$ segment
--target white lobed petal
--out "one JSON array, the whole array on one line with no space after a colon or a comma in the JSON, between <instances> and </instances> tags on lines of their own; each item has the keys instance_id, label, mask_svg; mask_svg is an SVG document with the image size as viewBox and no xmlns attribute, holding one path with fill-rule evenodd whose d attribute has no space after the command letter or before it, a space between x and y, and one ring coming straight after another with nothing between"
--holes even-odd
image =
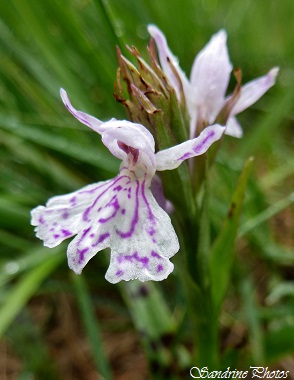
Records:
<instances>
[{"instance_id":1,"label":"white lobed petal","mask_svg":"<svg viewBox=\"0 0 294 380\"><path fill-rule=\"evenodd\" d=\"M169 217L158 205L149 189L144 178L139 180L127 169L122 169L119 175L111 180L90 185L70 194L54 197L47 202L46 207L40 205L32 211L32 224L36 226L37 236L44 241L45 246L54 247L67 238L76 235L69 245L67 253L69 266L75 273L79 274L90 259L98 252L105 248L110 247L111 251L110 265L106 277L110 282L115 283L123 280L138 279L142 281L151 280L161 280L167 277L173 269L173 265L168 259L179 250L179 243Z\"/></svg>"},{"instance_id":2,"label":"white lobed petal","mask_svg":"<svg viewBox=\"0 0 294 380\"><path fill-rule=\"evenodd\" d=\"M241 90L241 95L232 110L230 115L236 115L249 107L262 97L275 83L279 70L276 66L275 68L271 69L267 74L252 81L243 86Z\"/></svg>"},{"instance_id":3,"label":"white lobed petal","mask_svg":"<svg viewBox=\"0 0 294 380\"><path fill-rule=\"evenodd\" d=\"M31 211L31 224L35 226L36 236L42 240L43 240L45 246L52 248L60 244L64 240L80 232L83 228L82 213L93 203L97 196L112 184L111 179L110 181L100 182L94 184L88 185L77 191L64 195L52 197L47 201L46 206L39 206Z\"/></svg>"},{"instance_id":4,"label":"white lobed petal","mask_svg":"<svg viewBox=\"0 0 294 380\"><path fill-rule=\"evenodd\" d=\"M162 171L163 170L169 170L177 168L184 160L200 155L206 152L211 145L216 141L220 139L225 131L225 127L218 124L215 124L204 129L198 137L194 139L189 140L178 145L158 152L156 155L156 170Z\"/></svg>"},{"instance_id":5,"label":"white lobed petal","mask_svg":"<svg viewBox=\"0 0 294 380\"><path fill-rule=\"evenodd\" d=\"M144 181L137 181L136 186L136 195L132 208L128 210L133 216L131 226L120 230L121 239L116 238L111 247L111 256L110 265L106 274L106 278L110 283L115 283L121 280L127 280L138 279L141 281L153 280L158 281L165 279L173 270L173 265L169 260L179 249L179 243L170 219L166 212L160 208L149 189L145 187Z\"/></svg>"}]
</instances>

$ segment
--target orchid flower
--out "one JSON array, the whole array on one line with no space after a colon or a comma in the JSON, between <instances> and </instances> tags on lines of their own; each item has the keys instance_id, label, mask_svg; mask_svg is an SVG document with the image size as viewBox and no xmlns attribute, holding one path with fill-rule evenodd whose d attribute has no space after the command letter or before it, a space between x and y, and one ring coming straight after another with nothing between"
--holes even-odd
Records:
<instances>
[{"instance_id":1,"label":"orchid flower","mask_svg":"<svg viewBox=\"0 0 294 380\"><path fill-rule=\"evenodd\" d=\"M201 124L208 125L215 123L216 118L227 102L231 97L225 97L232 70L232 65L229 58L228 51L226 43L227 35L225 31L221 30L213 36L209 42L199 53L196 57L193 64L189 81L185 74L180 67L177 59L169 49L165 36L155 25L149 25L148 30L150 34L154 39L158 49L159 59L163 70L168 79L175 90L179 101L181 97L183 91L190 117L190 138L195 137L197 130L197 125ZM226 134L237 137L242 137L242 129L235 116L253 104L271 87L275 84L275 80L279 69L275 67L266 74L248 83L242 87L240 96L234 100L234 104L230 110L226 124Z\"/></svg>"},{"instance_id":2,"label":"orchid flower","mask_svg":"<svg viewBox=\"0 0 294 380\"><path fill-rule=\"evenodd\" d=\"M48 200L46 206L39 206L32 210L32 225L36 226L36 236L44 241L44 245L51 248L57 246L64 240L76 235L69 245L67 252L69 267L78 275L90 259L99 251L107 247L111 248L110 264L105 277L111 284L123 280L138 279L142 281L151 280L164 280L173 270L173 265L169 260L179 249L179 243L169 216L157 203L150 189L152 179L155 175L156 170L169 170L177 168L185 159L205 153L212 143L221 138L225 128L217 124L206 128L198 137L162 151L155 153L155 145L153 135L142 125L123 120L112 119L104 123L92 116L77 110L73 107L65 91L61 89L61 97L68 110L82 123L86 125L102 136L102 141L114 156L122 160L119 173L115 178L89 185L67 195L56 196Z\"/></svg>"}]
</instances>

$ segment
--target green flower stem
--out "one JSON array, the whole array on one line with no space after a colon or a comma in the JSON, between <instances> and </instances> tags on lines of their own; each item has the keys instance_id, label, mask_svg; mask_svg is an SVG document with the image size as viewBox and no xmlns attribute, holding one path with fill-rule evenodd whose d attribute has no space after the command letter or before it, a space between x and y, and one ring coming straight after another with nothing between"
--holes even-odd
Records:
<instances>
[{"instance_id":1,"label":"green flower stem","mask_svg":"<svg viewBox=\"0 0 294 380\"><path fill-rule=\"evenodd\" d=\"M216 368L218 361L218 339L217 322L211 304L211 295L209 289L202 288L195 282L190 274L186 264L188 260L189 253L185 249L185 260L178 254L177 261L178 272L181 277L181 281L183 288L187 304L187 311L192 323L192 327L191 336L192 336L195 349L194 355L191 364L199 366L207 366Z\"/></svg>"}]
</instances>

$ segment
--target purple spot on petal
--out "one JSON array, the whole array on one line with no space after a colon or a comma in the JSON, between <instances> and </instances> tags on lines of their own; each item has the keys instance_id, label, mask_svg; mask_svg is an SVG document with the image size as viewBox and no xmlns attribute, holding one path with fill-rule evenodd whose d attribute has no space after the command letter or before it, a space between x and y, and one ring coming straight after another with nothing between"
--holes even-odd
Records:
<instances>
[{"instance_id":1,"label":"purple spot on petal","mask_svg":"<svg viewBox=\"0 0 294 380\"><path fill-rule=\"evenodd\" d=\"M59 238L61 236L59 234L55 234L53 235L55 239Z\"/></svg>"},{"instance_id":2,"label":"purple spot on petal","mask_svg":"<svg viewBox=\"0 0 294 380\"><path fill-rule=\"evenodd\" d=\"M142 262L143 266L146 267L147 266L149 261L148 257L144 256L146 257L144 257L138 260L141 262Z\"/></svg>"},{"instance_id":3,"label":"purple spot on petal","mask_svg":"<svg viewBox=\"0 0 294 380\"><path fill-rule=\"evenodd\" d=\"M50 228L50 230L48 231L52 232L56 229L54 228Z\"/></svg>"},{"instance_id":4,"label":"purple spot on petal","mask_svg":"<svg viewBox=\"0 0 294 380\"><path fill-rule=\"evenodd\" d=\"M159 258L157 259L162 259L162 257L156 252L152 250L151 252L151 256L154 257Z\"/></svg>"},{"instance_id":5,"label":"purple spot on petal","mask_svg":"<svg viewBox=\"0 0 294 380\"><path fill-rule=\"evenodd\" d=\"M54 221L53 226L57 226L57 222L55 222Z\"/></svg>"},{"instance_id":6,"label":"purple spot on petal","mask_svg":"<svg viewBox=\"0 0 294 380\"><path fill-rule=\"evenodd\" d=\"M76 201L76 197L75 196L70 199L70 203L74 204Z\"/></svg>"},{"instance_id":7,"label":"purple spot on petal","mask_svg":"<svg viewBox=\"0 0 294 380\"><path fill-rule=\"evenodd\" d=\"M160 265L158 265L157 270L157 272L159 272L163 271L163 267L160 263Z\"/></svg>"},{"instance_id":8,"label":"purple spot on petal","mask_svg":"<svg viewBox=\"0 0 294 380\"><path fill-rule=\"evenodd\" d=\"M65 237L71 236L73 234L68 230L62 229L61 231Z\"/></svg>"},{"instance_id":9,"label":"purple spot on petal","mask_svg":"<svg viewBox=\"0 0 294 380\"><path fill-rule=\"evenodd\" d=\"M69 214L66 210L62 215L63 220L64 219L67 219L69 216Z\"/></svg>"},{"instance_id":10,"label":"purple spot on petal","mask_svg":"<svg viewBox=\"0 0 294 380\"><path fill-rule=\"evenodd\" d=\"M152 227L148 230L148 234L151 236L153 236L155 233L156 232L154 228Z\"/></svg>"},{"instance_id":11,"label":"purple spot on petal","mask_svg":"<svg viewBox=\"0 0 294 380\"><path fill-rule=\"evenodd\" d=\"M120 185L116 187L112 190L114 191L118 191L118 192L122 189L122 185L121 187Z\"/></svg>"},{"instance_id":12,"label":"purple spot on petal","mask_svg":"<svg viewBox=\"0 0 294 380\"><path fill-rule=\"evenodd\" d=\"M92 238L96 235L93 233L91 233L90 236Z\"/></svg>"},{"instance_id":13,"label":"purple spot on petal","mask_svg":"<svg viewBox=\"0 0 294 380\"><path fill-rule=\"evenodd\" d=\"M120 276L119 277L123 275L125 273L121 270L119 270L116 272L116 276Z\"/></svg>"},{"instance_id":14,"label":"purple spot on petal","mask_svg":"<svg viewBox=\"0 0 294 380\"><path fill-rule=\"evenodd\" d=\"M45 223L45 219L44 221L43 216L40 216L38 220L38 221L40 224L44 224Z\"/></svg>"},{"instance_id":15,"label":"purple spot on petal","mask_svg":"<svg viewBox=\"0 0 294 380\"><path fill-rule=\"evenodd\" d=\"M124 209L122 209L121 212L123 215L125 214L126 210Z\"/></svg>"}]
</instances>

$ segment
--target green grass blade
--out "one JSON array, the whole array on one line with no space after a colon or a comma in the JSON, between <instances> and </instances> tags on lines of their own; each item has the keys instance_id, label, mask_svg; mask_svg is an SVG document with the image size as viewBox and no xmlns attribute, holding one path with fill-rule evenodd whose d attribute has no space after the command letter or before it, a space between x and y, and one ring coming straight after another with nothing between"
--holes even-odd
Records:
<instances>
[{"instance_id":1,"label":"green grass blade","mask_svg":"<svg viewBox=\"0 0 294 380\"><path fill-rule=\"evenodd\" d=\"M81 314L88 337L91 345L92 351L93 356L96 364L97 370L103 375L106 380L110 380L112 378L110 368L104 352L102 338L97 318L95 316L93 308L91 299L89 295L89 291L83 276L78 276L72 273L72 282L73 282L80 308Z\"/></svg>"},{"instance_id":2,"label":"green grass blade","mask_svg":"<svg viewBox=\"0 0 294 380\"><path fill-rule=\"evenodd\" d=\"M239 237L243 236L271 218L286 208L293 204L294 200L294 193L291 193L291 194L272 205L265 210L254 217L246 221L240 228L239 233Z\"/></svg>"},{"instance_id":3,"label":"green grass blade","mask_svg":"<svg viewBox=\"0 0 294 380\"><path fill-rule=\"evenodd\" d=\"M49 276L63 259L63 255L59 254L49 255L41 264L34 268L24 275L13 287L8 293L1 308L0 313L0 338L4 334L6 330L14 319L30 298L37 290L40 286L43 281Z\"/></svg>"}]
</instances>

